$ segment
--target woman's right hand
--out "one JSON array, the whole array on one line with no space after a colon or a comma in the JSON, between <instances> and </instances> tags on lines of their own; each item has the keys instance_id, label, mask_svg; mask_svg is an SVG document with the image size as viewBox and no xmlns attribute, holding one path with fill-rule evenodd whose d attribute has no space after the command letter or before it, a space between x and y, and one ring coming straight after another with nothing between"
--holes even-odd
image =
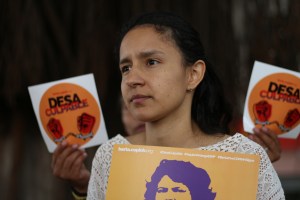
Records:
<instances>
[{"instance_id":1,"label":"woman's right hand","mask_svg":"<svg viewBox=\"0 0 300 200\"><path fill-rule=\"evenodd\" d=\"M53 175L64 180L69 181L72 187L78 192L83 193L87 192L88 183L90 178L90 171L85 167L84 160L86 159L87 155L85 151L81 149L79 149L79 145L74 144L72 145L66 144L68 143L64 141L58 145L54 152L52 156L52 161L51 166Z\"/></svg>"}]
</instances>

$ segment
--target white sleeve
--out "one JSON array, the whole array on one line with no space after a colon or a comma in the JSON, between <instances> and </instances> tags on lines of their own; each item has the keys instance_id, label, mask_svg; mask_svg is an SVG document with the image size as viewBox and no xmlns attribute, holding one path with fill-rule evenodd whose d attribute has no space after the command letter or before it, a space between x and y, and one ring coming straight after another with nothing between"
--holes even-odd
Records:
<instances>
[{"instance_id":1,"label":"white sleeve","mask_svg":"<svg viewBox=\"0 0 300 200\"><path fill-rule=\"evenodd\" d=\"M89 182L87 198L87 200L104 200L105 198L105 192L103 188L105 184L104 180L105 180L103 173L104 169L104 167L101 161L103 160L103 153L104 153L102 149L104 147L99 147L99 149L97 151L93 160L92 166L91 175Z\"/></svg>"},{"instance_id":2,"label":"white sleeve","mask_svg":"<svg viewBox=\"0 0 300 200\"><path fill-rule=\"evenodd\" d=\"M260 147L256 149L258 156L259 154L261 159L260 162L259 171L258 184L257 199L260 200L284 200L285 198L283 189L281 183L277 174L267 154L263 148L259 146Z\"/></svg>"},{"instance_id":3,"label":"white sleeve","mask_svg":"<svg viewBox=\"0 0 300 200\"><path fill-rule=\"evenodd\" d=\"M95 155L93 160L91 172L91 176L89 182L88 189L87 200L105 200L105 198L110 170L111 161L112 157L113 145L116 144L124 144L124 143L128 144L128 141L123 137L119 135L117 135L117 136L113 138L106 143L101 145L98 149Z\"/></svg>"}]
</instances>

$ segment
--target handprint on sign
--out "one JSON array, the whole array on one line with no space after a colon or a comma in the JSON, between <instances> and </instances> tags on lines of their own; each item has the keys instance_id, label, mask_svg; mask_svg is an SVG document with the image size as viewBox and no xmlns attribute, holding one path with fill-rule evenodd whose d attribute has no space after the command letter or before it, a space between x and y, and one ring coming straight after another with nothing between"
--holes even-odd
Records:
<instances>
[{"instance_id":1,"label":"handprint on sign","mask_svg":"<svg viewBox=\"0 0 300 200\"><path fill-rule=\"evenodd\" d=\"M264 125L269 124L269 118L271 117L272 105L270 104L266 101L261 101L255 104L254 105L254 113L256 120L255 124L260 124Z\"/></svg>"},{"instance_id":2,"label":"handprint on sign","mask_svg":"<svg viewBox=\"0 0 300 200\"><path fill-rule=\"evenodd\" d=\"M59 120L55 119L56 118L51 118L48 122L47 127L49 129L47 130L51 132L54 138L54 142L60 142L66 138L63 135L63 128Z\"/></svg>"},{"instance_id":3,"label":"handprint on sign","mask_svg":"<svg viewBox=\"0 0 300 200\"><path fill-rule=\"evenodd\" d=\"M77 126L80 133L76 137L83 139L84 139L88 138L93 137L92 129L93 129L95 122L95 117L90 115L86 113L82 113L82 115L77 118Z\"/></svg>"},{"instance_id":4,"label":"handprint on sign","mask_svg":"<svg viewBox=\"0 0 300 200\"><path fill-rule=\"evenodd\" d=\"M57 142L61 142L71 136L81 139L86 140L87 138L91 138L93 137L93 133L92 130L94 126L95 122L95 117L90 115L86 113L83 113L82 115L77 118L77 126L80 133L76 134L71 132L64 136L63 133L63 128L60 122L60 120L53 118L51 118L48 122L47 127L48 131L52 134L53 138L53 141L57 143Z\"/></svg>"},{"instance_id":5,"label":"handprint on sign","mask_svg":"<svg viewBox=\"0 0 300 200\"><path fill-rule=\"evenodd\" d=\"M259 124L263 126L267 125L276 124L277 126L281 131L282 132L286 132L291 130L294 125L298 122L300 118L300 114L297 108L289 110L285 117L283 124L281 124L277 121L274 121L270 122L269 120L271 116L272 112L272 105L270 104L266 101L262 100L255 104L254 103L253 109L254 115L256 119L255 120L255 124Z\"/></svg>"},{"instance_id":6,"label":"handprint on sign","mask_svg":"<svg viewBox=\"0 0 300 200\"><path fill-rule=\"evenodd\" d=\"M298 122L300 118L300 114L298 110L298 109L294 108L296 109L289 110L285 117L284 121L284 125L281 125L279 126L282 131L288 131Z\"/></svg>"}]
</instances>

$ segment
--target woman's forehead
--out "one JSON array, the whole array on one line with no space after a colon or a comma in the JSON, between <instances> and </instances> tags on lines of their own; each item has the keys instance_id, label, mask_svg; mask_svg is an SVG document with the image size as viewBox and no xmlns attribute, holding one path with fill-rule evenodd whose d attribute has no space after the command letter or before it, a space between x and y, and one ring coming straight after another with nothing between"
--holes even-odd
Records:
<instances>
[{"instance_id":1,"label":"woman's forehead","mask_svg":"<svg viewBox=\"0 0 300 200\"><path fill-rule=\"evenodd\" d=\"M155 50L159 51L170 47L175 49L181 53L180 50L175 43L173 39L170 39L171 37L169 33L162 33L157 31L154 26L137 26L130 30L124 37L121 43L120 50L120 59L122 59L121 57L126 55L127 51L131 49L135 49L139 48L146 52L152 50L150 51L155 51Z\"/></svg>"},{"instance_id":2,"label":"woman's forehead","mask_svg":"<svg viewBox=\"0 0 300 200\"><path fill-rule=\"evenodd\" d=\"M158 26L149 24L144 24L146 25L139 25L134 27L126 33L123 39L122 38L122 43L130 36L134 37L141 36L143 37L143 39L147 40L147 36L148 37L152 35L158 39L159 39L164 42L176 44L173 38L171 29L166 27L162 28L158 28L162 26ZM133 35L135 36L132 36Z\"/></svg>"}]
</instances>

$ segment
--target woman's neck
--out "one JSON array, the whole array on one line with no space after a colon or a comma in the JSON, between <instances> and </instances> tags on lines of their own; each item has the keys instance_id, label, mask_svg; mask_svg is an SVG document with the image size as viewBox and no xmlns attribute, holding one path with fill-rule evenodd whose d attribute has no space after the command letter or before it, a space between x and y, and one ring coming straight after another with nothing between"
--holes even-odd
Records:
<instances>
[{"instance_id":1,"label":"woman's neck","mask_svg":"<svg viewBox=\"0 0 300 200\"><path fill-rule=\"evenodd\" d=\"M198 146L198 140L199 136L204 134L200 130L192 120L187 118L177 118L173 119L164 119L156 122L146 123L145 144L148 145L160 146L179 147L189 147Z\"/></svg>"},{"instance_id":2,"label":"woman's neck","mask_svg":"<svg viewBox=\"0 0 300 200\"><path fill-rule=\"evenodd\" d=\"M180 147L185 148L198 148L198 147L211 145L221 141L225 139L224 134L212 134L214 135L204 133L192 119L191 116L191 111L188 106L180 107L167 116L156 121L146 122L146 132L132 137L127 138L131 144L148 145L155 146Z\"/></svg>"},{"instance_id":3,"label":"woman's neck","mask_svg":"<svg viewBox=\"0 0 300 200\"><path fill-rule=\"evenodd\" d=\"M203 133L198 127L195 122L186 128L184 128L183 124L182 126L183 122L177 122L179 123L167 126L161 126L155 125L151 123L146 125L146 132L131 136L126 139L132 144L140 145L163 146L169 147L192 148L197 148L212 145L224 140L230 136L222 133L210 134Z\"/></svg>"}]
</instances>

